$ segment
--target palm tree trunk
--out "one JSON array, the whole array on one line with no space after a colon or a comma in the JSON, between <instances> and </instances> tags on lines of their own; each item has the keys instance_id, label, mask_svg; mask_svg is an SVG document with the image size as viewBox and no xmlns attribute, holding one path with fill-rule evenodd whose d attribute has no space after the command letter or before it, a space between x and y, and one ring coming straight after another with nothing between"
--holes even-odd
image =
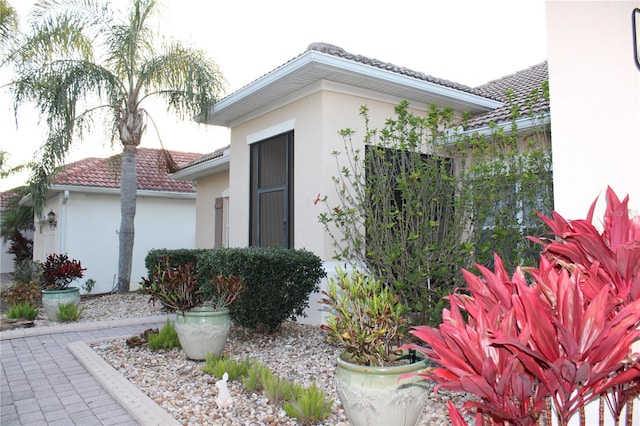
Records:
<instances>
[{"instance_id":1,"label":"palm tree trunk","mask_svg":"<svg viewBox=\"0 0 640 426\"><path fill-rule=\"evenodd\" d=\"M119 237L119 255L117 292L121 294L129 292L131 276L134 239L135 234L134 223L136 208L137 179L136 170L136 164L137 148L135 144L125 144L121 159L121 221Z\"/></svg>"}]
</instances>

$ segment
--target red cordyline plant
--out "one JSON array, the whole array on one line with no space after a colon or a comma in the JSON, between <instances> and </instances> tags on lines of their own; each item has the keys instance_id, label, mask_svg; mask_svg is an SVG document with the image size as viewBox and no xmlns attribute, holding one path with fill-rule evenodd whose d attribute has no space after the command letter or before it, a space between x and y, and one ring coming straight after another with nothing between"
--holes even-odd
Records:
<instances>
[{"instance_id":1,"label":"red cordyline plant","mask_svg":"<svg viewBox=\"0 0 640 426\"><path fill-rule=\"evenodd\" d=\"M86 269L82 268L80 261L74 259L70 260L66 254L49 254L44 262L40 264L42 272L41 281L43 289L48 290L62 290L68 288L69 284L78 278L83 278L83 273Z\"/></svg>"},{"instance_id":2,"label":"red cordyline plant","mask_svg":"<svg viewBox=\"0 0 640 426\"><path fill-rule=\"evenodd\" d=\"M568 222L554 213L552 232L563 231L562 236L569 239L566 247L560 242L543 242L546 257L541 257L539 268L529 270L534 282L528 285L520 268L510 279L497 254L494 272L478 265L481 277L463 270L469 294L458 292L448 297L452 309L444 311L442 324L437 328L419 326L411 332L429 346L407 345L423 352L441 366L419 374L424 378L434 380L446 389L474 394L478 398L464 405L465 410L476 410L476 425L484 425L486 420L497 425L532 425L537 423L549 398L553 401L559 423L563 425L586 404L606 394L614 418L618 419L624 405L640 392L640 354L631 354L630 345L640 338L640 298L633 296L638 272L637 258L638 236L637 219L629 220L625 200L621 204L611 190L607 193L607 218L603 234L595 233L581 221ZM450 416L453 426L465 425L459 410L450 404ZM631 424L630 414L626 421Z\"/></svg>"},{"instance_id":3,"label":"red cordyline plant","mask_svg":"<svg viewBox=\"0 0 640 426\"><path fill-rule=\"evenodd\" d=\"M586 297L591 300L604 288L610 288L612 303L611 315L615 315L631 303L640 298L640 216L630 218L628 212L628 196L621 201L610 187L606 191L606 205L604 217L603 232L599 232L593 224L593 216L597 199L592 204L585 220L567 221L555 212L551 218L538 215L549 227L557 240L547 240L531 239L542 244L545 256L555 262L556 266L570 270L577 268L587 279L582 281L580 285ZM632 399L640 394L640 381L617 385L602 395L615 419L619 418L626 403L627 406L627 425L632 423Z\"/></svg>"},{"instance_id":4,"label":"red cordyline plant","mask_svg":"<svg viewBox=\"0 0 640 426\"><path fill-rule=\"evenodd\" d=\"M246 289L245 283L242 277L235 275L224 276L224 275L213 276L211 280L212 289L209 303L216 309L220 309L227 308L235 302Z\"/></svg>"}]
</instances>

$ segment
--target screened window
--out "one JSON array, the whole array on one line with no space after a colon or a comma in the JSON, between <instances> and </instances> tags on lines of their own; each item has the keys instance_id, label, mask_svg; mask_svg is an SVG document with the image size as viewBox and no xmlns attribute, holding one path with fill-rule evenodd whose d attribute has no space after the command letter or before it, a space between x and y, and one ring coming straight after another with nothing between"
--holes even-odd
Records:
<instances>
[{"instance_id":1,"label":"screened window","mask_svg":"<svg viewBox=\"0 0 640 426\"><path fill-rule=\"evenodd\" d=\"M292 131L255 143L251 145L251 187L250 244L254 246L293 248L293 131Z\"/></svg>"}]
</instances>

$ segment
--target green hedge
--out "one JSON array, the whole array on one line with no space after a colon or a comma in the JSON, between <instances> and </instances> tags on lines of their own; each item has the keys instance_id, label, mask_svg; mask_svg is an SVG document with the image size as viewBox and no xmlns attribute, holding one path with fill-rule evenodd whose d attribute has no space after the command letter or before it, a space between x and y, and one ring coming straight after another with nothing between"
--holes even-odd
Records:
<instances>
[{"instance_id":1,"label":"green hedge","mask_svg":"<svg viewBox=\"0 0 640 426\"><path fill-rule=\"evenodd\" d=\"M198 260L198 256L204 252L209 251L209 249L152 249L147 254L145 258L145 267L148 272L147 278L151 278L151 274L157 264L161 263L163 257L168 255L171 266L176 266L192 262L195 266Z\"/></svg>"},{"instance_id":2,"label":"green hedge","mask_svg":"<svg viewBox=\"0 0 640 426\"><path fill-rule=\"evenodd\" d=\"M286 320L305 315L304 311L309 305L309 298L311 293L319 290L319 283L326 274L323 268L321 259L311 252L301 249L291 249L250 247L246 248L223 248L192 250L152 250L144 261L148 270L154 267L164 255L168 255L173 265L190 262L195 262L199 281L205 288L212 277L219 275L237 275L244 278L247 289L231 307L231 315L236 324L250 329L273 332Z\"/></svg>"}]
</instances>

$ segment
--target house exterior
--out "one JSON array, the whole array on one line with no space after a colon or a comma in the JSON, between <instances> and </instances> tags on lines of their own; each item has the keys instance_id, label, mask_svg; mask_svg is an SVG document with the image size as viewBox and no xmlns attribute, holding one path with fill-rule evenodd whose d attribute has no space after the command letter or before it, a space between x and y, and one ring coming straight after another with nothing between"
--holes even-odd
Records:
<instances>
[{"instance_id":1,"label":"house exterior","mask_svg":"<svg viewBox=\"0 0 640 426\"><path fill-rule=\"evenodd\" d=\"M81 286L88 278L96 281L92 293L110 292L116 287L119 249L120 203L119 155L108 158L88 158L65 165L62 171L54 176L42 217L35 225L34 244L34 260L41 261L50 253L66 253L70 258L80 260L86 270L83 279L76 285ZM195 189L191 181L170 180L163 163L160 149L138 148L137 173L138 185L131 290L137 290L141 277L146 275L144 260L148 250L156 248L195 248ZM190 153L169 151L174 161L180 166L202 157L202 153Z\"/></svg>"},{"instance_id":2,"label":"house exterior","mask_svg":"<svg viewBox=\"0 0 640 426\"><path fill-rule=\"evenodd\" d=\"M594 224L602 223L604 195L607 186L611 186L619 196L629 195L629 209L632 216L640 216L640 176L637 171L640 157L640 1L594 1L586 2L546 0L547 37L552 117L555 209L568 219L583 218L596 196L601 197L595 212ZM586 406L586 419L598 419L598 402ZM639 424L640 399L635 398L633 424ZM616 424L605 408L605 425ZM640 341L633 345L634 352L640 352ZM569 424L578 425L577 418Z\"/></svg>"},{"instance_id":3,"label":"house exterior","mask_svg":"<svg viewBox=\"0 0 640 426\"><path fill-rule=\"evenodd\" d=\"M303 248L315 253L323 259L329 273L334 267L332 242L317 219L323 208L313 202L318 194L332 195L335 190L332 178L337 172L333 151L343 150L343 141L338 131L345 128L355 129L357 140L364 131L364 122L359 113L361 105L368 105L371 128L383 127L385 120L394 115L394 107L403 100L409 101L411 110L418 114L426 114L432 102L442 107L451 107L459 119L466 110L473 116L469 124L470 131L484 132L489 121L507 120L510 107L506 101L505 90L510 87L518 100L547 78L546 63L540 64L522 72L473 88L373 59L349 53L339 47L322 43L313 43L300 55L220 101L214 106L207 123L230 128L230 144L222 156L181 169L174 177L195 180L197 184L196 234L208 236L199 240L198 247L214 247L211 232L215 216L213 205L214 200L224 199L224 238L216 237L227 246L240 247L254 245ZM317 323L323 321L324 315L312 297L307 322ZM542 99L534 107L545 115L549 104ZM520 129L524 131L528 124L523 120Z\"/></svg>"},{"instance_id":4,"label":"house exterior","mask_svg":"<svg viewBox=\"0 0 640 426\"><path fill-rule=\"evenodd\" d=\"M552 116L554 179L554 196L557 210L567 218L583 218L595 198L600 195L601 201L596 213L604 212L603 199L606 188L610 185L620 196L629 195L629 207L633 215L640 215L640 176L638 172L638 160L640 156L640 42L640 11L634 13L634 8L640 8L640 0L575 2L546 0L547 38Z\"/></svg>"}]
</instances>

